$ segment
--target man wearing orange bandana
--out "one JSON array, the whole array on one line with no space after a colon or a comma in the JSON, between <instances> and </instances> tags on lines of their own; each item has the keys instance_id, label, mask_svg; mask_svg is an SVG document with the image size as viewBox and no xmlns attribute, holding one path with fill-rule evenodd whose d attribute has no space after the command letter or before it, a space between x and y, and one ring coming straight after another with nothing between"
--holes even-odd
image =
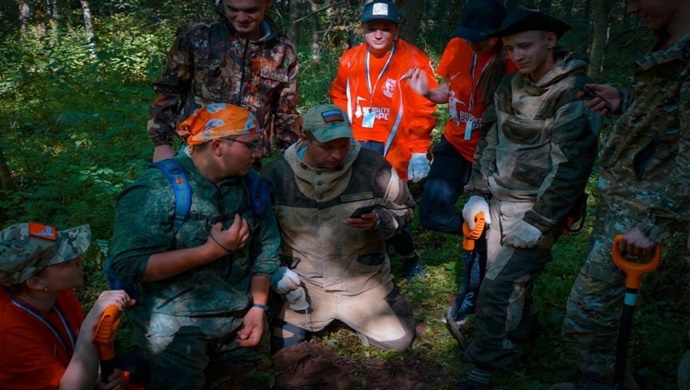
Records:
<instances>
[{"instance_id":1,"label":"man wearing orange bandana","mask_svg":"<svg viewBox=\"0 0 690 390\"><path fill-rule=\"evenodd\" d=\"M186 151L173 159L185 173L192 193L189 217L178 229L174 228L176 196L169 179L160 169L150 168L119 196L111 248L112 270L123 283L137 283L140 293L138 305L127 312L135 345L141 346L152 365L152 380L147 389L202 389L206 382L204 371L210 362L222 367L242 367L256 364L268 350L266 316L269 282L278 265L277 249L281 238L270 206L259 210L251 201L248 176L255 159L262 155L261 130L254 115L245 109L227 104L216 103L202 107L180 125L177 132L189 145Z\"/></svg>"}]
</instances>

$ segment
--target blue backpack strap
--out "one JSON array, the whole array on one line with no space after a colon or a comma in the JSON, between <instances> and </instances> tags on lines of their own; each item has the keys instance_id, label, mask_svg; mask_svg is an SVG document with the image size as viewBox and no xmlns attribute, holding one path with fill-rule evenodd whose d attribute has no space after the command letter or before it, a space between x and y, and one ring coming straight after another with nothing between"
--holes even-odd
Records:
<instances>
[{"instance_id":1,"label":"blue backpack strap","mask_svg":"<svg viewBox=\"0 0 690 390\"><path fill-rule=\"evenodd\" d=\"M175 198L175 204L173 226L173 234L176 234L180 228L190 215L192 194L186 173L179 163L171 159L167 159L151 164L151 167L156 167L162 171L172 184ZM106 257L103 270L109 285L112 289L124 289L132 299L139 300L139 288L137 283L125 284L112 272L112 257Z\"/></svg>"},{"instance_id":2,"label":"blue backpack strap","mask_svg":"<svg viewBox=\"0 0 690 390\"><path fill-rule=\"evenodd\" d=\"M176 161L172 159L166 159L151 164L151 166L160 169L170 181L173 188L175 199L175 204L173 226L173 233L176 234L180 228L188 218L191 211L192 193L186 173L180 164Z\"/></svg>"},{"instance_id":3,"label":"blue backpack strap","mask_svg":"<svg viewBox=\"0 0 690 390\"><path fill-rule=\"evenodd\" d=\"M268 180L259 176L257 172L252 169L251 168L244 177L245 184L249 193L252 210L255 216L262 217L270 206L271 201L270 196L270 184Z\"/></svg>"}]
</instances>

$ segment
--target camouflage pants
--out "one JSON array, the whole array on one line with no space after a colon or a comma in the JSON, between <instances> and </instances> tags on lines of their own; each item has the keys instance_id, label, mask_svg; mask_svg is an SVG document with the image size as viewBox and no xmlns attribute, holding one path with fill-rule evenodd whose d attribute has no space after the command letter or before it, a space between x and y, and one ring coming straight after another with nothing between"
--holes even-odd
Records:
<instances>
[{"instance_id":1,"label":"camouflage pants","mask_svg":"<svg viewBox=\"0 0 690 390\"><path fill-rule=\"evenodd\" d=\"M604 197L599 203L595 225L590 240L590 251L587 259L575 281L568 298L562 330L564 343L574 350L578 367L585 375L609 381L613 378L616 356L616 345L622 306L625 294L625 274L612 261L611 249L616 235L626 232L636 226L634 210L629 202L621 199L608 203ZM626 255L629 260L636 260L632 256ZM642 257L639 261L648 261Z\"/></svg>"},{"instance_id":2,"label":"camouflage pants","mask_svg":"<svg viewBox=\"0 0 690 390\"><path fill-rule=\"evenodd\" d=\"M487 234L487 267L486 276L480 287L475 315L475 321L479 334L472 342L467 351L467 355L474 364L485 369L507 369L517 352L517 344L525 341L534 330L535 323L534 312L531 301L531 293L534 282L544 269L546 264L552 259L551 247L558 238L558 234L545 236L537 247L526 249L515 248L502 243L503 231L522 219L525 212L533 207L532 203L521 202L507 202L494 199L490 203L491 224Z\"/></svg>"},{"instance_id":3,"label":"camouflage pants","mask_svg":"<svg viewBox=\"0 0 690 390\"><path fill-rule=\"evenodd\" d=\"M208 367L219 368L231 368L257 365L263 356L268 356L269 348L268 332L265 331L260 344L252 348L241 347L235 341L237 333L243 322L244 312L226 313L216 316L185 317L154 313L142 307L141 310L128 312L128 319L133 328L133 340L142 350L142 355L149 361L152 371L151 381L146 389L202 389L206 383L205 371ZM266 323L264 329L269 329Z\"/></svg>"}]
</instances>

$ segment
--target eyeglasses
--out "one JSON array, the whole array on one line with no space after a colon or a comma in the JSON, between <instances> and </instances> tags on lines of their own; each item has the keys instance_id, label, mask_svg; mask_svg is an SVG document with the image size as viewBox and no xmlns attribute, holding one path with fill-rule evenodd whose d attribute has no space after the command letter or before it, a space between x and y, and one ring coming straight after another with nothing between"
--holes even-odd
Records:
<instances>
[{"instance_id":1,"label":"eyeglasses","mask_svg":"<svg viewBox=\"0 0 690 390\"><path fill-rule=\"evenodd\" d=\"M253 153L259 150L263 150L264 146L263 141L259 139L260 140L256 140L253 142L248 142L239 140L233 137L224 137L223 139L227 141L234 142L236 142L244 145Z\"/></svg>"}]
</instances>

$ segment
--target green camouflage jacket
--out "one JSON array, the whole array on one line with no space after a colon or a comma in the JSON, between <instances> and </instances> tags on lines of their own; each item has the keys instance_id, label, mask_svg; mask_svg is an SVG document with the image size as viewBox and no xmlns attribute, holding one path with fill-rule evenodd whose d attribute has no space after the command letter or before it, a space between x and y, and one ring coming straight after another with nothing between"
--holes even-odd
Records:
<instances>
[{"instance_id":1,"label":"green camouflage jacket","mask_svg":"<svg viewBox=\"0 0 690 390\"><path fill-rule=\"evenodd\" d=\"M547 233L566 217L584 190L596 157L597 143L600 121L596 115L585 107L585 101L577 98L578 87L592 81L585 75L587 61L577 55L558 51L554 68L536 82L531 82L528 77L517 72L504 77L495 94L495 109L483 119L489 125L487 134L479 144L471 178L465 190L470 195L493 196L505 201L534 203L532 209L525 214L524 220L539 229L543 233Z\"/></svg>"},{"instance_id":2,"label":"green camouflage jacket","mask_svg":"<svg viewBox=\"0 0 690 390\"><path fill-rule=\"evenodd\" d=\"M264 35L257 40L244 39L237 34L224 15L218 21L194 23L181 28L165 60L163 75L152 85L157 95L149 110L148 131L155 145L172 144L175 127L199 107L211 102L223 102L238 105L251 111L257 118L261 127L266 129L264 135L269 152L273 152L274 138L279 149L283 150L296 141L301 125L300 115L297 111L297 56L295 48L284 36L277 33L275 24L266 17L261 25Z\"/></svg>"},{"instance_id":3,"label":"green camouflage jacket","mask_svg":"<svg viewBox=\"0 0 690 390\"><path fill-rule=\"evenodd\" d=\"M657 242L664 242L679 227L678 222L682 221L687 225L690 220L690 33L668 48L652 51L634 63L633 82L625 96L623 112L604 142L600 156L601 175L603 180L602 194L612 202L632 202L638 227L647 236Z\"/></svg>"},{"instance_id":4,"label":"green camouflage jacket","mask_svg":"<svg viewBox=\"0 0 690 390\"><path fill-rule=\"evenodd\" d=\"M149 168L129 187L120 194L117 203L114 233L109 252L113 258L112 270L124 283L139 282L140 294L138 305L143 305L153 311L170 315L186 316L227 312L245 309L249 301L248 294L252 275L265 275L269 277L278 269L277 251L280 243L280 236L273 212L269 206L263 216L255 216L249 202L249 195L242 178L228 179L217 186L199 174L192 161L188 156L175 157L187 173L192 192L190 217L173 237L174 193L170 181L158 168ZM151 255L175 249L181 249L200 246L206 242L214 218L223 220L227 228L232 221L236 212L248 221L251 236L246 246L223 258L164 280L149 282L140 282Z\"/></svg>"}]
</instances>

